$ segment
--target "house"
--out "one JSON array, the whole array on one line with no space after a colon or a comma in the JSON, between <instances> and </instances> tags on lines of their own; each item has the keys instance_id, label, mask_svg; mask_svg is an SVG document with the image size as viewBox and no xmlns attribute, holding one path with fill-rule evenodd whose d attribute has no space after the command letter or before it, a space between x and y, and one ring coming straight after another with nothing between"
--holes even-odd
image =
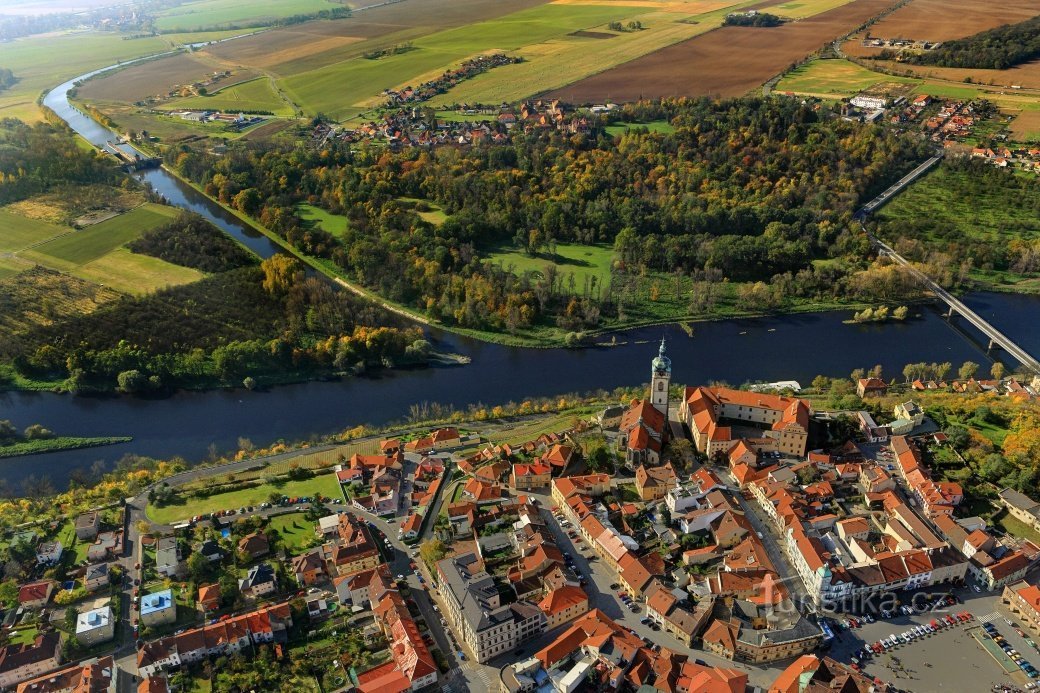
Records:
<instances>
[{"instance_id":1,"label":"house","mask_svg":"<svg viewBox=\"0 0 1040 693\"><path fill-rule=\"evenodd\" d=\"M655 579L647 591L647 617L662 627L689 647L704 628L711 616L714 597L709 596L693 608L687 607L687 594L681 590L670 590Z\"/></svg>"},{"instance_id":2,"label":"house","mask_svg":"<svg viewBox=\"0 0 1040 693\"><path fill-rule=\"evenodd\" d=\"M83 540L93 540L98 534L100 523L100 514L96 511L89 511L78 516L75 521L75 532L78 539Z\"/></svg>"},{"instance_id":3,"label":"house","mask_svg":"<svg viewBox=\"0 0 1040 693\"><path fill-rule=\"evenodd\" d=\"M546 617L546 629L550 630L558 626L573 620L587 613L589 609L588 595L579 586L565 585L556 589L550 590L538 605Z\"/></svg>"},{"instance_id":4,"label":"house","mask_svg":"<svg viewBox=\"0 0 1040 693\"><path fill-rule=\"evenodd\" d=\"M0 647L0 689L9 689L21 682L38 676L55 668L59 665L60 649L60 639L57 632L51 631L42 634L38 634L33 642Z\"/></svg>"},{"instance_id":5,"label":"house","mask_svg":"<svg viewBox=\"0 0 1040 693\"><path fill-rule=\"evenodd\" d=\"M1040 589L1036 585L1023 581L1005 585L1002 595L1002 602L1009 607L1012 612L1018 616L1019 620L1034 637L1040 636Z\"/></svg>"},{"instance_id":6,"label":"house","mask_svg":"<svg viewBox=\"0 0 1040 693\"><path fill-rule=\"evenodd\" d=\"M430 435L407 442L404 447L406 452L424 453L434 451L444 450L457 447L461 445L461 438L458 429L453 427L436 429Z\"/></svg>"},{"instance_id":7,"label":"house","mask_svg":"<svg viewBox=\"0 0 1040 693\"><path fill-rule=\"evenodd\" d=\"M575 449L572 445L560 444L554 444L542 458L543 462L548 464L555 474L562 474L573 457ZM547 481L545 485L549 485Z\"/></svg>"},{"instance_id":8,"label":"house","mask_svg":"<svg viewBox=\"0 0 1040 693\"><path fill-rule=\"evenodd\" d=\"M883 396L887 391L887 384L879 378L873 377L862 378L857 381L856 395L862 398Z\"/></svg>"},{"instance_id":9,"label":"house","mask_svg":"<svg viewBox=\"0 0 1040 693\"><path fill-rule=\"evenodd\" d=\"M199 585L197 605L200 611L205 613L214 611L220 608L221 594L220 586L216 584Z\"/></svg>"},{"instance_id":10,"label":"house","mask_svg":"<svg viewBox=\"0 0 1040 693\"><path fill-rule=\"evenodd\" d=\"M39 544L36 550L36 559L38 564L46 566L55 565L60 561L63 551L63 547L60 541L50 541Z\"/></svg>"},{"instance_id":11,"label":"house","mask_svg":"<svg viewBox=\"0 0 1040 693\"><path fill-rule=\"evenodd\" d=\"M197 552L211 562L219 562L223 557L223 552L216 541L212 540L206 540L198 547Z\"/></svg>"},{"instance_id":12,"label":"house","mask_svg":"<svg viewBox=\"0 0 1040 693\"><path fill-rule=\"evenodd\" d=\"M175 537L165 537L159 539L157 543L156 556L156 569L159 574L167 577L174 578L182 576L185 572L185 567L181 561L177 540Z\"/></svg>"},{"instance_id":13,"label":"house","mask_svg":"<svg viewBox=\"0 0 1040 693\"><path fill-rule=\"evenodd\" d=\"M240 539L237 546L239 552L246 555L252 560L265 555L269 553L270 546L268 537L262 532L254 532Z\"/></svg>"},{"instance_id":14,"label":"house","mask_svg":"<svg viewBox=\"0 0 1040 693\"><path fill-rule=\"evenodd\" d=\"M461 496L466 499L471 500L479 504L483 504L497 502L502 499L502 488L496 484L486 483L476 478L472 478L464 485Z\"/></svg>"},{"instance_id":15,"label":"house","mask_svg":"<svg viewBox=\"0 0 1040 693\"><path fill-rule=\"evenodd\" d=\"M1009 488L1005 488L998 493L1001 502L1012 516L1036 529L1040 529L1040 504L1016 490Z\"/></svg>"},{"instance_id":16,"label":"house","mask_svg":"<svg viewBox=\"0 0 1040 693\"><path fill-rule=\"evenodd\" d=\"M402 539L409 540L415 539L419 534L423 519L422 515L413 512L406 520L401 523L400 531Z\"/></svg>"},{"instance_id":17,"label":"house","mask_svg":"<svg viewBox=\"0 0 1040 693\"><path fill-rule=\"evenodd\" d=\"M108 563L98 563L87 566L84 575L84 586L90 593L110 584L110 580L109 576L110 572Z\"/></svg>"},{"instance_id":18,"label":"house","mask_svg":"<svg viewBox=\"0 0 1040 693\"><path fill-rule=\"evenodd\" d=\"M82 645L91 646L111 640L114 636L115 619L110 606L106 605L102 607L78 614L75 633L77 639Z\"/></svg>"},{"instance_id":19,"label":"house","mask_svg":"<svg viewBox=\"0 0 1040 693\"><path fill-rule=\"evenodd\" d=\"M292 572L300 586L311 586L328 577L328 570L320 547L298 556L293 557L291 565Z\"/></svg>"},{"instance_id":20,"label":"house","mask_svg":"<svg viewBox=\"0 0 1040 693\"><path fill-rule=\"evenodd\" d=\"M1012 550L999 559L995 559L986 552L981 551L972 556L968 565L968 569L976 580L986 589L995 590L1023 579L1030 566L1031 562L1022 551Z\"/></svg>"},{"instance_id":21,"label":"house","mask_svg":"<svg viewBox=\"0 0 1040 693\"><path fill-rule=\"evenodd\" d=\"M100 659L96 658L74 664L58 671L49 672L38 677L21 682L16 689L16 693L116 693L115 675L116 671L112 655Z\"/></svg>"},{"instance_id":22,"label":"house","mask_svg":"<svg viewBox=\"0 0 1040 693\"><path fill-rule=\"evenodd\" d=\"M539 461L529 464L513 464L510 479L510 486L517 490L526 490L548 486L551 481L551 466Z\"/></svg>"},{"instance_id":23,"label":"house","mask_svg":"<svg viewBox=\"0 0 1040 693\"><path fill-rule=\"evenodd\" d=\"M119 557L123 554L123 534L122 530L102 532L97 535L93 543L88 547L87 554L88 561L103 561Z\"/></svg>"},{"instance_id":24,"label":"house","mask_svg":"<svg viewBox=\"0 0 1040 693\"><path fill-rule=\"evenodd\" d=\"M897 404L894 408L894 414L897 419L902 419L911 421L914 427L922 425L924 418L924 411L919 405L912 401Z\"/></svg>"},{"instance_id":25,"label":"house","mask_svg":"<svg viewBox=\"0 0 1040 693\"><path fill-rule=\"evenodd\" d=\"M18 597L19 605L25 608L39 608L45 606L48 602L55 588L55 583L50 580L44 580L22 585L19 590Z\"/></svg>"},{"instance_id":26,"label":"house","mask_svg":"<svg viewBox=\"0 0 1040 693\"><path fill-rule=\"evenodd\" d=\"M676 486L677 478L670 463L660 467L654 467L648 468L641 464L636 470L636 488L642 500L651 501L663 498Z\"/></svg>"},{"instance_id":27,"label":"house","mask_svg":"<svg viewBox=\"0 0 1040 693\"><path fill-rule=\"evenodd\" d=\"M768 689L769 693L826 693L832 691L841 691L845 693L870 693L877 691L889 690L888 685L874 678L865 675L849 666L827 657L820 658L813 654L805 654L794 661L777 677Z\"/></svg>"},{"instance_id":28,"label":"house","mask_svg":"<svg viewBox=\"0 0 1040 693\"><path fill-rule=\"evenodd\" d=\"M158 625L174 623L177 619L177 611L171 588L161 591L143 596L140 600L140 622L145 625Z\"/></svg>"},{"instance_id":29,"label":"house","mask_svg":"<svg viewBox=\"0 0 1040 693\"><path fill-rule=\"evenodd\" d=\"M246 577L239 580L239 590L246 599L255 599L273 593L277 588L276 574L273 568L267 563L260 563L251 567Z\"/></svg>"}]
</instances>

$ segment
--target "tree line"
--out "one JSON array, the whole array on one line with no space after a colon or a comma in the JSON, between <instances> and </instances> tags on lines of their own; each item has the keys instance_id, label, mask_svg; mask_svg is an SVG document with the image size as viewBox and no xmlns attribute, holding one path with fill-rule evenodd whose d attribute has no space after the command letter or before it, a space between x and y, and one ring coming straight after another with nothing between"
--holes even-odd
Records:
<instances>
[{"instance_id":1,"label":"tree line","mask_svg":"<svg viewBox=\"0 0 1040 693\"><path fill-rule=\"evenodd\" d=\"M452 325L512 332L539 324L592 326L617 315L626 276L648 271L693 273L717 270L725 280L770 282L778 275L814 274L813 259L855 256L857 272L868 245L846 225L861 199L872 196L924 155L924 145L873 126L849 123L791 100L748 98L719 102L696 98L642 103L623 108L611 119L667 119L675 128L675 133L652 133L642 129L611 137L599 122L587 133L513 131L510 144L393 152L380 147L331 142L318 149L274 143L242 143L220 158L184 145L167 149L166 161L218 199L254 217L303 252L333 262L347 278ZM609 284L577 299L544 271L513 273L486 261L487 252L504 244L536 253L556 242L614 245L619 255ZM301 219L295 209L303 201L349 217L348 229L337 237ZM440 226L423 220L402 198L435 201L449 216ZM828 292L835 277L818 282Z\"/></svg>"},{"instance_id":2,"label":"tree line","mask_svg":"<svg viewBox=\"0 0 1040 693\"><path fill-rule=\"evenodd\" d=\"M66 183L88 184L93 183L115 183L120 173L112 163L93 151L85 151L77 147L72 132L66 126L43 123L29 125L19 120L7 118L0 120L0 205L18 201Z\"/></svg>"},{"instance_id":3,"label":"tree line","mask_svg":"<svg viewBox=\"0 0 1040 693\"><path fill-rule=\"evenodd\" d=\"M879 59L898 59L906 63L944 67L1004 70L1014 66L1040 57L1040 15L1019 23L1001 26L965 38L945 41L938 48L920 53L903 52L886 49L877 55Z\"/></svg>"}]
</instances>

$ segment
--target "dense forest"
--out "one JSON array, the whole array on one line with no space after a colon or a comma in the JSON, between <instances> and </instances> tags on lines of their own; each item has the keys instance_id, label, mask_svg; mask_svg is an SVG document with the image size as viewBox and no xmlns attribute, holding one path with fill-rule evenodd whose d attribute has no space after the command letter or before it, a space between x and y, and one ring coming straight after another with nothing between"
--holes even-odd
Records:
<instances>
[{"instance_id":1,"label":"dense forest","mask_svg":"<svg viewBox=\"0 0 1040 693\"><path fill-rule=\"evenodd\" d=\"M901 53L887 50L878 56L883 59L897 58L902 61L916 64L958 68L992 69L1003 70L1040 57L1040 16L1019 23L1002 26L961 39L947 41L934 50L918 53Z\"/></svg>"},{"instance_id":2,"label":"dense forest","mask_svg":"<svg viewBox=\"0 0 1040 693\"><path fill-rule=\"evenodd\" d=\"M746 13L738 13L728 14L723 22L725 26L766 27L774 27L783 24L783 18L773 14L761 12L748 12Z\"/></svg>"},{"instance_id":3,"label":"dense forest","mask_svg":"<svg viewBox=\"0 0 1040 693\"><path fill-rule=\"evenodd\" d=\"M598 126L587 134L514 131L511 144L394 152L381 148L332 143L322 149L251 143L218 157L183 146L166 151L166 161L210 194L252 216L300 250L337 266L347 278L447 323L473 328L515 332L540 323L575 331L594 327L615 316L626 299L626 278L643 272L677 274L709 281L773 282L765 293L791 295L888 294L897 275L854 277L839 265L817 267L812 260L849 256L861 271L870 247L862 235L846 228L851 213L864 197L874 194L924 156L925 145L875 127L845 122L792 100L748 99L727 101L687 100L627 105L614 117L639 122L667 118L676 129L672 135L637 129L613 137ZM511 273L486 260L487 251L508 244L534 254L563 243L614 245L617 254L610 281L568 292L550 264L544 272ZM349 218L347 231L336 236L301 221L295 207L305 201ZM439 226L423 220L403 198L433 201L449 215Z\"/></svg>"},{"instance_id":4,"label":"dense forest","mask_svg":"<svg viewBox=\"0 0 1040 693\"><path fill-rule=\"evenodd\" d=\"M306 276L300 263L285 256L274 256L257 267L244 267L217 274L194 283L135 298L127 297L108 304L93 312L15 334L0 335L0 351L23 375L39 378L66 378L66 388L73 392L118 390L144 392L179 386L255 384L284 377L365 370L369 368L425 362L429 348L420 330L395 327L393 316L332 286L328 281Z\"/></svg>"},{"instance_id":5,"label":"dense forest","mask_svg":"<svg viewBox=\"0 0 1040 693\"><path fill-rule=\"evenodd\" d=\"M184 211L172 222L149 231L126 246L135 253L153 256L171 263L200 270L209 273L223 272L258 262L256 258L221 231L200 216Z\"/></svg>"},{"instance_id":6,"label":"dense forest","mask_svg":"<svg viewBox=\"0 0 1040 693\"><path fill-rule=\"evenodd\" d=\"M41 123L29 125L15 119L2 119L0 123L0 205L23 199L66 183L114 183L121 172L109 161L92 151L85 151L77 147L71 131L67 127Z\"/></svg>"}]
</instances>

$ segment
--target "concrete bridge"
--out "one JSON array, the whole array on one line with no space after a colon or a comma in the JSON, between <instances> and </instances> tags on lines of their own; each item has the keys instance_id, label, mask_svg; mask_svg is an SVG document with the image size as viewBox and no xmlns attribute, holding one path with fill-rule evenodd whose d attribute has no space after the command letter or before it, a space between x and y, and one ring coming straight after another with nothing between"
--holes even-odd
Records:
<instances>
[{"instance_id":1,"label":"concrete bridge","mask_svg":"<svg viewBox=\"0 0 1040 693\"><path fill-rule=\"evenodd\" d=\"M863 228L868 237L881 254L890 258L910 271L912 275L938 299L947 305L948 310L945 315L948 319L960 315L988 338L987 351L997 347L1002 349L1034 374L1040 374L1040 361L1000 331L914 266L885 243ZM880 207L940 161L943 155L939 154L927 160L856 212L855 217L861 222L872 212Z\"/></svg>"}]
</instances>

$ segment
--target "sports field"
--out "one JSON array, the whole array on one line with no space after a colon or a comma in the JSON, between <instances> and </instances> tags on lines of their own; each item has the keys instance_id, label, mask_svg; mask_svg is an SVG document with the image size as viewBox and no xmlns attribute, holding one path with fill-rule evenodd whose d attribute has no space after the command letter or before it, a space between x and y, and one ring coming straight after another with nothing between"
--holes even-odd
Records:
<instances>
[{"instance_id":1,"label":"sports field","mask_svg":"<svg viewBox=\"0 0 1040 693\"><path fill-rule=\"evenodd\" d=\"M291 116L294 112L293 108L278 95L267 77L259 77L222 88L206 96L179 99L166 103L165 107L173 109L194 109L217 110L228 112L234 112L242 110L257 110L270 111L276 115Z\"/></svg>"},{"instance_id":2,"label":"sports field","mask_svg":"<svg viewBox=\"0 0 1040 693\"><path fill-rule=\"evenodd\" d=\"M521 250L504 249L488 254L487 260L519 274L526 272L532 272L542 278L547 265L553 265L557 268L563 290L578 295L583 293L586 283L595 278L597 287L604 287L609 284L611 267L614 255L613 249L605 246L594 247L568 244L558 244L555 257L551 256L548 251L543 249L538 255L532 256ZM572 287L569 279L573 273L574 282Z\"/></svg>"},{"instance_id":3,"label":"sports field","mask_svg":"<svg viewBox=\"0 0 1040 693\"><path fill-rule=\"evenodd\" d=\"M256 26L294 15L307 14L344 8L346 4L327 0L265 0L259 3L242 2L241 0L200 0L173 7L161 12L154 25L161 31L178 30L183 31L240 26Z\"/></svg>"}]
</instances>

